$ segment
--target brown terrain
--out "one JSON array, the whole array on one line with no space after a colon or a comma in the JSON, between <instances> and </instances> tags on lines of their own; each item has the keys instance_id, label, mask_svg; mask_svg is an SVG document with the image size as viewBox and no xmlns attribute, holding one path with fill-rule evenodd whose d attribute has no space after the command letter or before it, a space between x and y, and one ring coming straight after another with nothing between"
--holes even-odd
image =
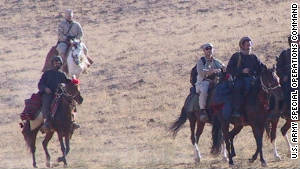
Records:
<instances>
[{"instance_id":1,"label":"brown terrain","mask_svg":"<svg viewBox=\"0 0 300 169\"><path fill-rule=\"evenodd\" d=\"M41 71L47 52L57 41L57 25L63 18L63 11L68 8L73 8L75 20L80 22L84 30L84 41L89 49L89 53L95 62L85 75L81 75L81 90L85 100L78 108L77 121L82 127L72 136L70 153L67 158L70 168L228 168L228 163L221 160L221 156L210 156L211 136L211 125L206 126L199 142L199 148L203 157L200 164L195 164L193 158L193 147L190 141L189 121L173 140L167 129L178 116L185 99L189 92L190 71L203 52L199 49L200 45L207 42L213 43L215 47L215 56L226 64L233 53L238 50L238 41L242 36L249 35L254 41L254 51L264 63L271 67L282 50L288 47L286 38L290 31L290 0L229 0L225 1L209 0L82 0L75 1L63 0L0 0L0 110L0 168L32 168L32 160L18 125L20 121L19 115L24 107L24 100L30 97L33 92L37 92L37 84L41 75ZM235 140L237 156L234 160L237 168L261 168L259 159L251 165L248 160L256 150L256 144L250 127L245 127ZM269 168L300 168L300 160L291 160L288 156L288 148L278 129L278 150L283 160L279 161L274 160L272 144L264 136L263 151ZM59 168L64 165L55 165L56 158L62 154L56 134L48 146L52 157L51 161L54 167ZM37 166L45 168L45 155L41 144L44 135L39 132L37 140ZM283 126L283 120L280 120L279 127Z\"/></svg>"}]
</instances>

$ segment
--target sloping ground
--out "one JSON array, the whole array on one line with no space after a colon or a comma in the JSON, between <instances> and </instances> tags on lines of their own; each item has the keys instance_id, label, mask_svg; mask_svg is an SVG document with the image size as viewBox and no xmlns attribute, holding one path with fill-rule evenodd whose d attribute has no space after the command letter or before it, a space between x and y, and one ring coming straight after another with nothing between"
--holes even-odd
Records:
<instances>
[{"instance_id":1,"label":"sloping ground","mask_svg":"<svg viewBox=\"0 0 300 169\"><path fill-rule=\"evenodd\" d=\"M70 168L227 168L229 164L221 161L221 157L210 156L211 136L211 126L207 125L200 139L199 147L203 157L200 165L194 165L193 156L193 148L190 142L190 134L188 121L174 141L166 130L179 114L185 98L189 91L189 72L203 52L199 49L200 45L211 41L216 47L215 53L226 65L232 53L238 50L238 42L241 37L247 35L252 36L254 43L254 52L270 67L275 61L275 57L287 46L286 37L289 33L290 2L277 0L260 1L256 0L235 1L231 0L225 1L159 0L107 0L103 1L81 0L77 2L52 0L23 0L9 1L0 1L0 75L2 79L0 83L0 134L0 168L31 168L31 157L25 146L18 124L19 120L19 113L23 110L24 100L37 90L37 85L45 57L48 51L56 42L57 25L61 19L64 9L71 8L75 11L75 19L81 23L85 32L84 39L95 62L87 74L82 76L81 90L85 99L83 105L79 106L77 120L82 126L74 135L71 141L71 150L68 160ZM247 159L255 152L256 146L250 127L246 127L238 136L235 141L237 156L235 160L237 167L246 168L260 167L259 159L253 164L249 164ZM274 161L272 147L268 140L264 140L264 155L270 168L299 168L299 160L291 160L287 157L288 151L279 131L277 142L282 161ZM36 158L39 166L44 167L45 157L41 144L44 135L38 134ZM54 137L49 146L53 162L61 154L57 137ZM278 126L284 125L282 120Z\"/></svg>"}]
</instances>

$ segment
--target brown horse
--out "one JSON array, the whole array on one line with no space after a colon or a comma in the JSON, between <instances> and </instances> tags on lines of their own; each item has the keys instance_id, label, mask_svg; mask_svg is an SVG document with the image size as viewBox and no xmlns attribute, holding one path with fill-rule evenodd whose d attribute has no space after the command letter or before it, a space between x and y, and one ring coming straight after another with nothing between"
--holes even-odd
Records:
<instances>
[{"instance_id":1,"label":"brown horse","mask_svg":"<svg viewBox=\"0 0 300 169\"><path fill-rule=\"evenodd\" d=\"M177 120L174 121L169 129L173 134L174 138L186 121L188 119L190 123L191 135L191 140L193 147L194 145L195 161L197 163L199 163L202 157L199 150L198 145L199 139L203 131L206 122L201 121L200 118L199 95L193 92L191 92L187 97L185 101L184 105L181 110L181 113ZM209 96L207 100L208 106L208 112L210 119L210 121L206 123L211 123L213 122L211 114L213 109L212 104L212 99L215 92L214 87L215 85L224 80L225 76L224 77L225 73L219 73L211 84L209 91ZM221 144L222 144L222 148L223 160L227 160L227 154L225 150L224 142L222 140L222 135L221 131L217 132L214 132L215 128L212 128L213 132L218 139L214 142L214 145L218 145L218 148L211 151L212 154L218 154L220 151ZM197 125L196 136L195 134L196 124Z\"/></svg>"},{"instance_id":2,"label":"brown horse","mask_svg":"<svg viewBox=\"0 0 300 169\"><path fill-rule=\"evenodd\" d=\"M244 110L242 118L238 120L225 120L222 114L217 112L216 113L217 118L214 119L219 122L213 124L222 124L215 127L217 128L220 126L222 126L218 129L222 130L226 146L227 151L229 155L229 165L233 165L233 157L236 155L233 143L234 137L242 130L243 126L250 125L252 129L256 142L257 147L256 151L252 157L248 162L254 162L257 158L259 152L260 154L260 159L262 167L267 165L263 157L262 146L262 141L264 130L266 126L266 122L270 114L269 107L269 99L271 95L275 97L282 97L282 92L280 87L279 80L276 74L274 69L263 68L261 75L259 79L260 84L258 85L257 89L253 89L249 93L245 100L246 100L242 110ZM234 125L234 127L229 133L229 127L230 123ZM215 140L220 138L212 138ZM217 132L219 130L214 130ZM212 146L215 147L215 145Z\"/></svg>"},{"instance_id":3,"label":"brown horse","mask_svg":"<svg viewBox=\"0 0 300 169\"><path fill-rule=\"evenodd\" d=\"M51 139L54 133L57 132L59 141L61 146L61 150L63 155L56 160L59 162L64 162L64 166L68 166L67 165L66 157L70 149L69 141L73 133L72 120L72 113L76 105L75 101L80 104L84 101L80 94L79 86L69 81L66 85L62 84L58 86L56 93L59 97L58 105L57 110L52 120L54 131L47 132L42 144L46 155L46 166L50 168L50 156L47 147L48 143ZM26 121L22 131L25 140L27 145L30 149L32 155L33 161L33 167L37 167L36 163L35 154L36 146L35 146L37 134L41 126L31 131L29 121ZM65 145L64 143L65 140Z\"/></svg>"}]
</instances>

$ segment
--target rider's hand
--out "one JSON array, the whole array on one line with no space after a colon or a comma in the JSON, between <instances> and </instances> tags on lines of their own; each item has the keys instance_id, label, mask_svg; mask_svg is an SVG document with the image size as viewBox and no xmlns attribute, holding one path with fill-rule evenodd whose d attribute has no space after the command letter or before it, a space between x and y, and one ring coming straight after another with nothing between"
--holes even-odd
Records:
<instances>
[{"instance_id":1,"label":"rider's hand","mask_svg":"<svg viewBox=\"0 0 300 169\"><path fill-rule=\"evenodd\" d=\"M214 69L214 73L220 73L221 71L221 69Z\"/></svg>"},{"instance_id":2,"label":"rider's hand","mask_svg":"<svg viewBox=\"0 0 300 169\"><path fill-rule=\"evenodd\" d=\"M249 68L245 68L241 71L244 73L249 73L250 71L250 69Z\"/></svg>"},{"instance_id":3,"label":"rider's hand","mask_svg":"<svg viewBox=\"0 0 300 169\"><path fill-rule=\"evenodd\" d=\"M45 91L47 94L51 94L52 93L51 89L50 89L46 87L45 90Z\"/></svg>"}]
</instances>

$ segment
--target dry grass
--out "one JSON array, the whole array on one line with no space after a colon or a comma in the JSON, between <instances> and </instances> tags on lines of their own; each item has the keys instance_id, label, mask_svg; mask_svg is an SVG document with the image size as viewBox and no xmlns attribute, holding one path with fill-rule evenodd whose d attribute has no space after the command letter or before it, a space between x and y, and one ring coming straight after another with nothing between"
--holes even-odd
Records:
<instances>
[{"instance_id":1,"label":"dry grass","mask_svg":"<svg viewBox=\"0 0 300 169\"><path fill-rule=\"evenodd\" d=\"M82 25L85 32L84 40L95 63L83 78L81 88L85 100L78 113L77 120L82 126L75 134L71 142L71 151L68 157L70 168L227 168L228 164L221 161L221 157L214 157L209 154L211 142L210 137L211 126L206 126L199 145L203 158L199 166L193 164L193 150L190 140L189 124L187 123L174 141L166 130L172 121L178 116L189 88L189 72L201 54L199 47L202 43L211 42L216 46L216 56L226 63L232 54L237 48L240 37L248 35L254 39L254 52L271 67L281 50L287 47L286 38L289 32L289 1L272 0L264 1L257 0L229 1L161 0L106 0L102 1L82 0L77 2L50 0L24 0L2 1L0 3L0 75L2 79L0 83L0 131L1 135L0 150L0 168L31 168L31 157L26 148L18 125L19 113L23 110L24 100L37 90L37 86L45 56L52 45L56 43L56 30L58 22L62 19L61 12L68 7L74 9L76 18ZM235 140L237 156L235 161L238 168L253 168L260 167L259 161L249 165L247 161L255 151L255 142L250 128L246 127ZM283 139L278 131L278 148L283 160L279 162L274 161L271 144L265 139L264 144L264 154L270 168L299 168L299 160L291 160L286 156L288 151ZM41 144L44 135L39 134L37 142L37 166L44 167L45 157ZM48 146L53 160L61 154L57 138L55 136ZM283 125L282 120L279 126Z\"/></svg>"}]
</instances>

